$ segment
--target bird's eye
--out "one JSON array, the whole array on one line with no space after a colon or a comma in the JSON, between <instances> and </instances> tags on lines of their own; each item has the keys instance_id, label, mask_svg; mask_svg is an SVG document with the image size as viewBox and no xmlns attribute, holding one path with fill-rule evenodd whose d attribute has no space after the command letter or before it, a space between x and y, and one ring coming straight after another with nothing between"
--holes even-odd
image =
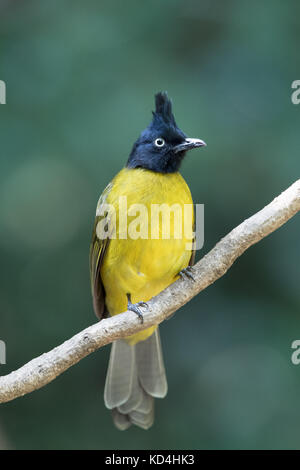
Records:
<instances>
[{"instance_id":1,"label":"bird's eye","mask_svg":"<svg viewBox=\"0 0 300 470\"><path fill-rule=\"evenodd\" d=\"M162 138L157 138L154 142L155 146L161 148L159 147L163 147L165 144L165 140Z\"/></svg>"}]
</instances>

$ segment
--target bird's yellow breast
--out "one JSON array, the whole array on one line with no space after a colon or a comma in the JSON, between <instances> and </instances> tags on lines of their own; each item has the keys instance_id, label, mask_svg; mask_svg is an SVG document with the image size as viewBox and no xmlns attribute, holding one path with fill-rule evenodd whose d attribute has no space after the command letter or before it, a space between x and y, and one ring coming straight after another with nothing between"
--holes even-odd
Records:
<instances>
[{"instance_id":1,"label":"bird's yellow breast","mask_svg":"<svg viewBox=\"0 0 300 470\"><path fill-rule=\"evenodd\" d=\"M178 273L184 268L188 266L191 255L192 231L194 219L191 192L180 173L162 174L143 169L130 169L124 168L113 180L105 202L114 208L116 227L115 238L110 240L106 251L101 269L101 276L106 294L106 305L111 316L127 310L127 301L126 294L130 292L132 304L141 301L148 301L177 279ZM155 326L128 338L129 343L133 344L148 337L155 330ZM124 215L128 214L124 225Z\"/></svg>"}]
</instances>

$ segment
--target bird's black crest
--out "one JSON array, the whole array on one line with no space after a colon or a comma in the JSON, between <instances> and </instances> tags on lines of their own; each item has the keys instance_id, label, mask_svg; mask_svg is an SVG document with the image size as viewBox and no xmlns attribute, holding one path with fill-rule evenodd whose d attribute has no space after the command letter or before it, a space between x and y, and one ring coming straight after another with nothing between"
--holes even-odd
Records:
<instances>
[{"instance_id":1,"label":"bird's black crest","mask_svg":"<svg viewBox=\"0 0 300 470\"><path fill-rule=\"evenodd\" d=\"M155 95L155 104L156 108L154 113L153 111L154 119L158 118L163 120L166 124L171 124L175 126L176 126L175 118L174 117L172 111L172 103L170 99L168 97L167 92L160 92Z\"/></svg>"},{"instance_id":2,"label":"bird's black crest","mask_svg":"<svg viewBox=\"0 0 300 470\"><path fill-rule=\"evenodd\" d=\"M177 126L172 111L172 104L166 92L160 92L155 95L155 110L153 113L153 119L146 129L143 130L134 145L130 154L127 164L127 168L143 168L162 173L170 173L178 171L181 162L186 152L178 152L174 151L175 147L185 141L186 137L185 133ZM163 145L160 147L155 144L156 139L163 140Z\"/></svg>"}]
</instances>

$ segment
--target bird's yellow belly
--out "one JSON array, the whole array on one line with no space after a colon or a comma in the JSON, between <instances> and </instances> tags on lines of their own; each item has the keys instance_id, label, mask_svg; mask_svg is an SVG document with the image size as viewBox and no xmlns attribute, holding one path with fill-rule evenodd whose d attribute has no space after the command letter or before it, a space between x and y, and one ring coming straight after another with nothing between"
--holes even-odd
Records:
<instances>
[{"instance_id":1,"label":"bird's yellow belly","mask_svg":"<svg viewBox=\"0 0 300 470\"><path fill-rule=\"evenodd\" d=\"M174 229L175 220L171 213L169 239L163 239L161 225L155 236L159 236L158 240L151 238L153 234L151 224L151 203L163 203L167 201L171 204L178 203L183 207L184 204L192 204L190 193L182 177L178 174L177 179L172 175L159 175L158 178L164 177L162 184L156 184L161 181L154 180L155 184L147 191L147 184L148 172L143 175L139 174L135 176L143 176L142 196L139 196L138 186L139 178L134 178L137 189L134 193L130 193L127 201L128 205L142 201L147 208L149 216L144 225L148 230L148 239L138 238L133 240L127 232L127 239L120 239L117 229L116 238L109 241L101 270L101 276L106 295L105 299L108 310L111 315L118 314L127 310L127 294L130 293L132 303L149 300L159 293L177 279L178 273L188 265L191 257L191 231L185 235L185 226L193 227L193 216L191 211L190 220L184 222L184 216L181 220L181 238L177 239L178 235ZM132 344L145 339L152 334L156 327L154 326L127 338L128 343ZM112 203L118 208L118 202L111 196Z\"/></svg>"}]
</instances>

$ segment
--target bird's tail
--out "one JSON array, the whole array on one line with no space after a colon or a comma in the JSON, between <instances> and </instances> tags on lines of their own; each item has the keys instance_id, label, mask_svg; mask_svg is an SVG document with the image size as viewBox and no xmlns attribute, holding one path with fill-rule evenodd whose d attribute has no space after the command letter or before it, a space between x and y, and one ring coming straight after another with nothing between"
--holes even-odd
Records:
<instances>
[{"instance_id":1,"label":"bird's tail","mask_svg":"<svg viewBox=\"0 0 300 470\"><path fill-rule=\"evenodd\" d=\"M107 408L111 409L114 422L118 429L123 430L134 424L144 429L148 429L153 424L154 418L154 398L162 398L166 396L167 392L167 383L160 339L158 327L149 338L134 345L130 345L124 340L117 340L112 345L104 393L104 401Z\"/></svg>"}]
</instances>

